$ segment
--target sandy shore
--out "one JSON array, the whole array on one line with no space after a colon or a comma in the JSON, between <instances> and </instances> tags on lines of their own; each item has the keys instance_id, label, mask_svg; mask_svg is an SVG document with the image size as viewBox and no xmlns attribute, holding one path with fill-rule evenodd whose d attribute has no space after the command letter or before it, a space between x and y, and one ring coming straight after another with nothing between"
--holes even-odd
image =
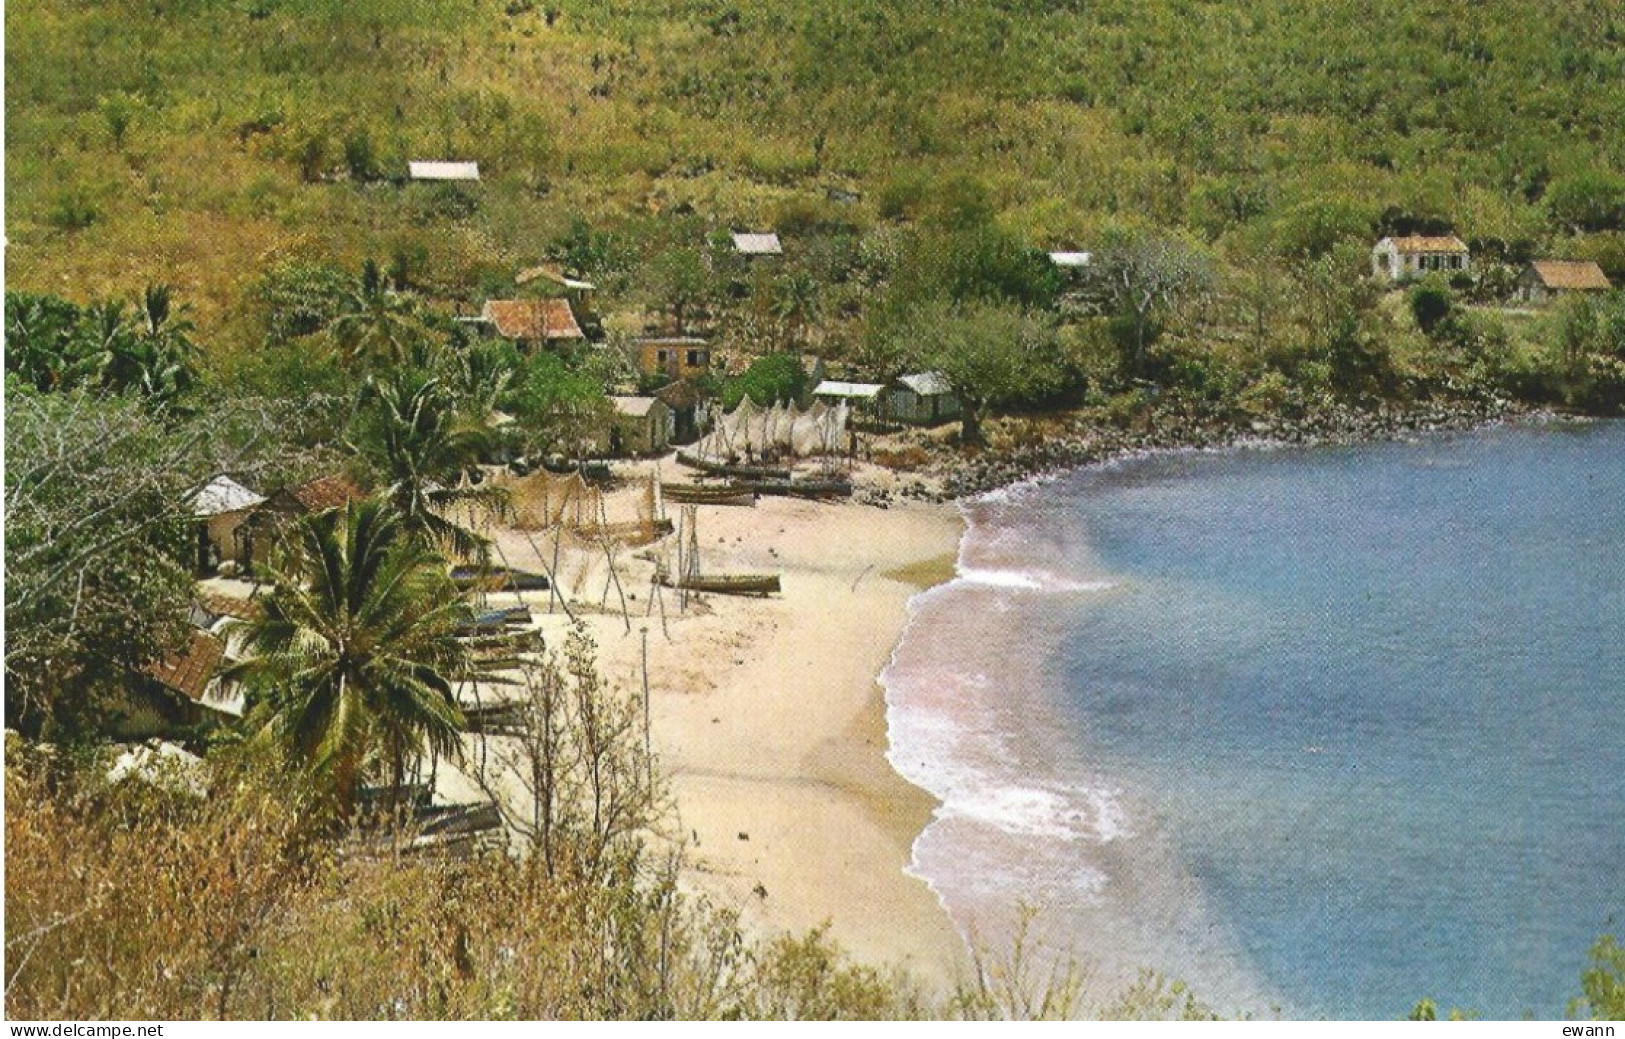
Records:
<instances>
[{"instance_id":1,"label":"sandy shore","mask_svg":"<svg viewBox=\"0 0 1625 1039\"><path fill-rule=\"evenodd\" d=\"M930 988L946 989L965 965L964 942L926 884L906 873L913 843L937 805L930 795L902 779L888 764L884 695L876 681L905 625L907 601L922 588L949 577L963 524L952 506L912 503L886 509L765 497L753 508L703 506L698 509L699 553L704 572L775 571L781 574L783 593L768 600L708 595L681 612L674 591L661 592L666 624L649 602L651 563L623 552L617 561L633 617L630 635L620 613L586 617L599 647L604 676L633 689L641 684L642 628L647 628L654 748L672 784L681 832L689 837L692 887L720 906L739 910L746 932L761 937L829 925L829 935L858 960L874 966L902 965ZM582 563L573 596L598 600L608 571ZM500 538L514 566L536 561L534 547L519 537Z\"/></svg>"}]
</instances>

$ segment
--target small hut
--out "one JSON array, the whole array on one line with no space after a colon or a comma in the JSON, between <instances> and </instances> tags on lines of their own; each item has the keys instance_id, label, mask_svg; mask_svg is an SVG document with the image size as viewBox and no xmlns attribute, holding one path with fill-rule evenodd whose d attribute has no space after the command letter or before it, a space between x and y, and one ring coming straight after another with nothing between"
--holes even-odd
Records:
<instances>
[{"instance_id":1,"label":"small hut","mask_svg":"<svg viewBox=\"0 0 1625 1039\"><path fill-rule=\"evenodd\" d=\"M480 180L480 176L477 163L470 161L431 161L416 160L408 162L408 172L410 180L421 182L476 182Z\"/></svg>"},{"instance_id":2,"label":"small hut","mask_svg":"<svg viewBox=\"0 0 1625 1039\"><path fill-rule=\"evenodd\" d=\"M185 647L143 668L124 692L122 702L109 708L108 726L118 738L139 739L172 735L184 729L211 726L241 715L241 704L221 688L216 676L225 657L225 645L218 637L193 629Z\"/></svg>"},{"instance_id":3,"label":"small hut","mask_svg":"<svg viewBox=\"0 0 1625 1039\"><path fill-rule=\"evenodd\" d=\"M947 377L941 372L933 371L902 376L893 382L886 396L885 411L890 419L897 422L920 425L933 425L957 418L961 411L961 402L954 393Z\"/></svg>"},{"instance_id":4,"label":"small hut","mask_svg":"<svg viewBox=\"0 0 1625 1039\"><path fill-rule=\"evenodd\" d=\"M1516 292L1517 298L1526 302L1537 303L1547 302L1557 297L1577 293L1606 292L1613 287L1603 271L1596 263L1588 261L1536 260L1527 265L1520 275Z\"/></svg>"},{"instance_id":5,"label":"small hut","mask_svg":"<svg viewBox=\"0 0 1625 1039\"><path fill-rule=\"evenodd\" d=\"M568 299L548 298L546 299L490 300L485 303L480 316L472 321L499 336L514 341L526 350L558 343L585 339L585 335L577 321Z\"/></svg>"},{"instance_id":6,"label":"small hut","mask_svg":"<svg viewBox=\"0 0 1625 1039\"><path fill-rule=\"evenodd\" d=\"M225 475L219 475L207 483L192 496L192 515L196 522L197 540L196 571L201 574L212 574L224 560L233 560L246 568L252 557L252 544L249 530L245 528L245 523L254 509L266 501L264 496L257 494Z\"/></svg>"},{"instance_id":7,"label":"small hut","mask_svg":"<svg viewBox=\"0 0 1625 1039\"><path fill-rule=\"evenodd\" d=\"M763 233L733 232L732 237L735 252L746 257L780 256L784 253L778 234L771 232Z\"/></svg>"},{"instance_id":8,"label":"small hut","mask_svg":"<svg viewBox=\"0 0 1625 1039\"><path fill-rule=\"evenodd\" d=\"M631 396L611 396L610 400L613 411L608 432L608 453L612 455L635 455L660 453L666 450L671 438L673 422L672 409L655 397Z\"/></svg>"},{"instance_id":9,"label":"small hut","mask_svg":"<svg viewBox=\"0 0 1625 1039\"><path fill-rule=\"evenodd\" d=\"M1397 236L1383 238L1372 249L1372 272L1374 277L1397 281L1413 278L1432 272L1464 272L1469 268L1470 250L1466 244L1455 236Z\"/></svg>"},{"instance_id":10,"label":"small hut","mask_svg":"<svg viewBox=\"0 0 1625 1039\"><path fill-rule=\"evenodd\" d=\"M678 445L690 444L698 440L701 434L703 401L700 392L690 380L682 379L667 385L654 394L655 398L671 410L672 420L671 443Z\"/></svg>"}]
</instances>

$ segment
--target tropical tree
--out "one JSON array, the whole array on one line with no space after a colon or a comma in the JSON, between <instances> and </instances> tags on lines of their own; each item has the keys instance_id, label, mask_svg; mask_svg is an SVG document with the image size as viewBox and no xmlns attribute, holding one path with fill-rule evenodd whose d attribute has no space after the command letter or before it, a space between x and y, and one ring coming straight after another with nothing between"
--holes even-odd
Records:
<instances>
[{"instance_id":1,"label":"tropical tree","mask_svg":"<svg viewBox=\"0 0 1625 1039\"><path fill-rule=\"evenodd\" d=\"M95 362L85 349L79 330L82 314L80 308L67 300L44 294L7 292L5 299L5 363L7 372L24 380L42 392L63 389L87 381L95 375Z\"/></svg>"},{"instance_id":2,"label":"tropical tree","mask_svg":"<svg viewBox=\"0 0 1625 1039\"><path fill-rule=\"evenodd\" d=\"M255 698L250 717L261 738L281 746L291 760L316 776L344 814L354 808L358 788L369 761L382 759L397 792L403 784L409 759L425 750L455 756L464 720L453 696L453 682L475 674L478 664L456 634L470 610L458 597L439 560L386 501L369 500L303 518L292 527L281 559L273 565L274 590L264 599L260 617L240 624L248 659L229 673L246 681Z\"/></svg>"},{"instance_id":3,"label":"tropical tree","mask_svg":"<svg viewBox=\"0 0 1625 1039\"><path fill-rule=\"evenodd\" d=\"M440 380L415 369L405 368L369 379L362 389L354 447L382 476L385 486L381 495L394 507L407 531L432 548L448 548L462 557L483 557L489 546L486 539L447 516L452 510L467 505L501 506L504 492L489 486L460 486L462 477L479 460L489 441L484 427L460 421L452 395Z\"/></svg>"},{"instance_id":4,"label":"tropical tree","mask_svg":"<svg viewBox=\"0 0 1625 1039\"><path fill-rule=\"evenodd\" d=\"M431 331L419 316L415 297L390 286L376 262L369 259L364 263L360 278L349 287L340 300L337 314L327 326L347 356L353 360L381 360L396 364L404 363L420 344L433 337Z\"/></svg>"}]
</instances>

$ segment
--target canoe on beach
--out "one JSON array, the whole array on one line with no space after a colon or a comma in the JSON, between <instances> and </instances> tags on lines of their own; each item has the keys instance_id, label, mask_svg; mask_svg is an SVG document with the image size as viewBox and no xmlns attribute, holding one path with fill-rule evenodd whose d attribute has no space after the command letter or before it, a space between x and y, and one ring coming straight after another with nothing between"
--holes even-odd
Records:
<instances>
[{"instance_id":1,"label":"canoe on beach","mask_svg":"<svg viewBox=\"0 0 1625 1039\"><path fill-rule=\"evenodd\" d=\"M680 504L696 504L749 507L755 505L756 495L752 487L740 485L723 485L712 487L690 484L661 483L661 493L666 500Z\"/></svg>"},{"instance_id":2,"label":"canoe on beach","mask_svg":"<svg viewBox=\"0 0 1625 1039\"><path fill-rule=\"evenodd\" d=\"M717 574L696 576L684 579L678 579L663 573L656 576L657 582L666 587L683 590L735 595L767 596L781 592L780 577L776 574Z\"/></svg>"},{"instance_id":3,"label":"canoe on beach","mask_svg":"<svg viewBox=\"0 0 1625 1039\"><path fill-rule=\"evenodd\" d=\"M678 452L676 457L680 464L714 475L763 480L789 480L792 472L787 468L782 468L723 463L702 458L683 452Z\"/></svg>"}]
</instances>

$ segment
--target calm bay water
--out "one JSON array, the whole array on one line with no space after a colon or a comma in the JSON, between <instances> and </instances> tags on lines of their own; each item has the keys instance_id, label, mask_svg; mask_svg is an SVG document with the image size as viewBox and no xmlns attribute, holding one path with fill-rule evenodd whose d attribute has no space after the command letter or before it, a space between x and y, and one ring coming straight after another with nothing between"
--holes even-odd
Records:
<instances>
[{"instance_id":1,"label":"calm bay water","mask_svg":"<svg viewBox=\"0 0 1625 1039\"><path fill-rule=\"evenodd\" d=\"M1185 978L1220 1008L1306 1016L1397 1017L1424 995L1496 1018L1561 1014L1599 933L1625 934L1625 423L1492 430L1361 447L1165 455L1087 470L970 505L958 580L917 598L914 621L886 673L896 767L945 802L915 849L915 864L963 926L997 947L1012 934L1017 900L1033 905L1037 937L1094 963L1097 992L1112 992L1147 964Z\"/></svg>"}]
</instances>

